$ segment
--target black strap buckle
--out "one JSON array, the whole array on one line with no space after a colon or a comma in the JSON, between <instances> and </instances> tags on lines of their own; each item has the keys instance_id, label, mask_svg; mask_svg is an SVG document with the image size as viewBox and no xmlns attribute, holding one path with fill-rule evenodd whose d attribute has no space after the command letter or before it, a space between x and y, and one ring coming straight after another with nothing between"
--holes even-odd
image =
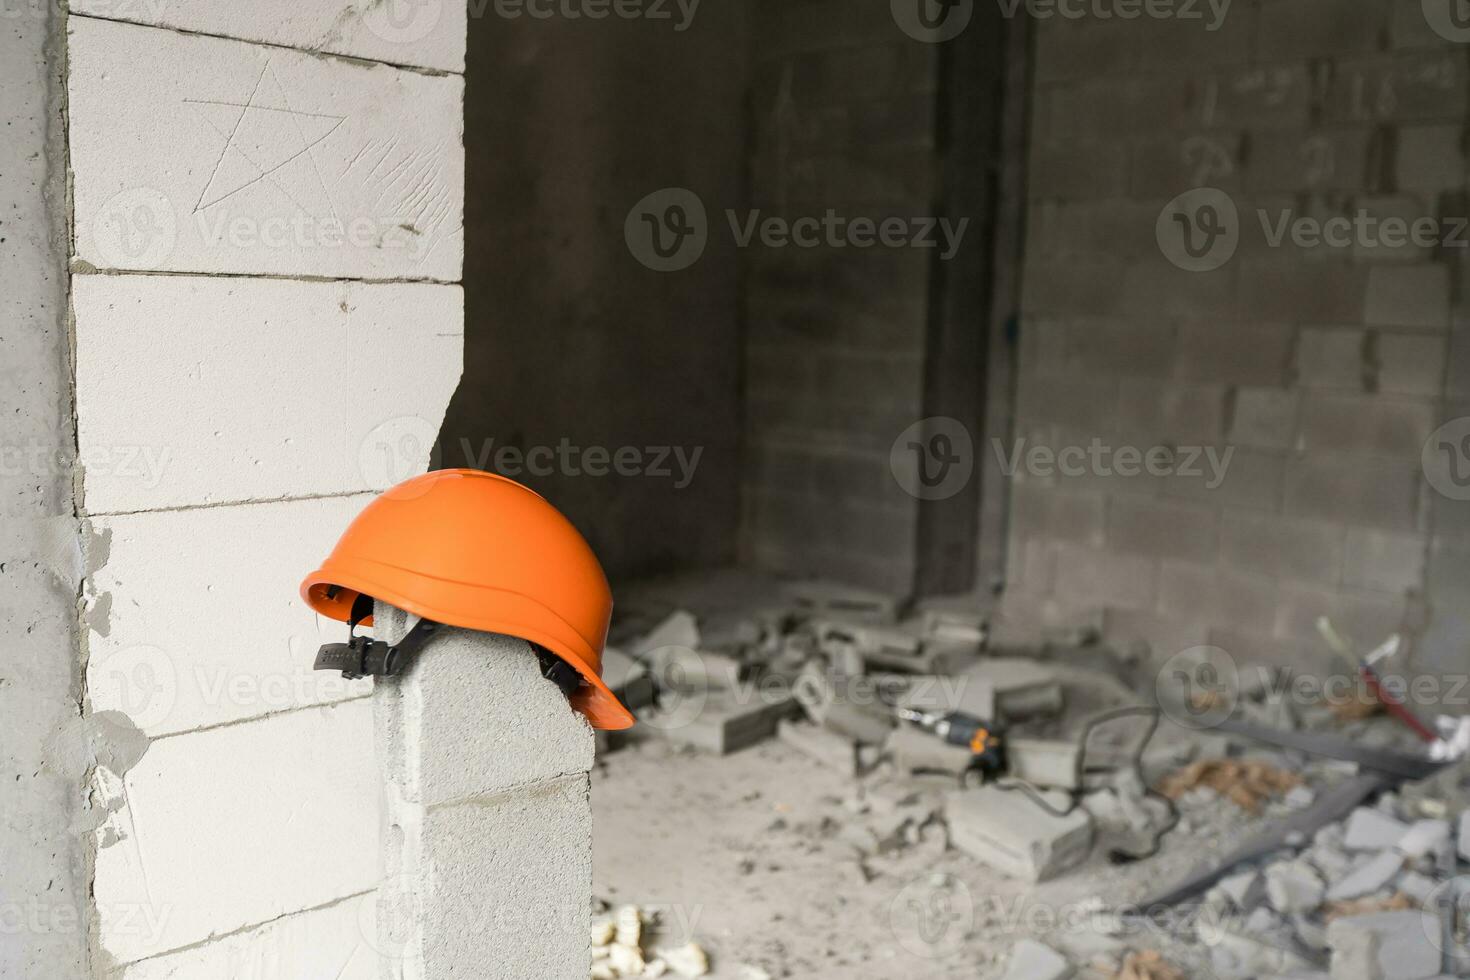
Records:
<instances>
[{"instance_id":1,"label":"black strap buckle","mask_svg":"<svg viewBox=\"0 0 1470 980\"><path fill-rule=\"evenodd\" d=\"M391 676L401 673L407 661L437 629L439 624L422 618L399 643L393 645L367 636L354 635L356 627L372 611L372 599L360 594L354 602L349 621L349 639L347 643L326 644L320 647L314 662L314 670L339 670L345 679L355 679L367 676Z\"/></svg>"}]
</instances>

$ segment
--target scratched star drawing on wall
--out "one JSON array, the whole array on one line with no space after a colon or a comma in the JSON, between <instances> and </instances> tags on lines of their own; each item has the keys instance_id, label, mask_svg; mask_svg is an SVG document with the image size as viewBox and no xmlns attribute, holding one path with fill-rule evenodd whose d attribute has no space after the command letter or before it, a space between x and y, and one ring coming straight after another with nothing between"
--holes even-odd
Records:
<instances>
[{"instance_id":1,"label":"scratched star drawing on wall","mask_svg":"<svg viewBox=\"0 0 1470 980\"><path fill-rule=\"evenodd\" d=\"M274 186L301 210L314 217L337 216L336 207L312 151L342 125L347 116L294 109L269 60L263 66L248 97L242 102L196 99L184 99L224 141L217 161L193 210L198 213L264 182Z\"/></svg>"}]
</instances>

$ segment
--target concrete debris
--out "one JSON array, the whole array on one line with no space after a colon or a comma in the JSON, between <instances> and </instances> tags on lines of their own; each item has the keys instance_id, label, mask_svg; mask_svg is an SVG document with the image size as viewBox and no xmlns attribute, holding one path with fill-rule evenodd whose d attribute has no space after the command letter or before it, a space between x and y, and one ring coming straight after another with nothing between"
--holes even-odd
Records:
<instances>
[{"instance_id":1,"label":"concrete debris","mask_svg":"<svg viewBox=\"0 0 1470 980\"><path fill-rule=\"evenodd\" d=\"M796 611L815 618L833 617L865 624L886 624L896 622L900 603L896 597L870 590L824 580L807 580L784 584L783 592Z\"/></svg>"},{"instance_id":2,"label":"concrete debris","mask_svg":"<svg viewBox=\"0 0 1470 980\"><path fill-rule=\"evenodd\" d=\"M825 797L837 812L782 816L771 826L801 833L812 848L826 846L854 889L969 859L1024 883L1044 882L1079 868L1093 851L1142 856L1099 912L1139 898L1151 865L1171 878L1202 850L1220 847L1221 861L1140 905L1204 895L1195 913L1152 923L1146 936L1120 926L1043 932L1016 941L1004 963L994 962L998 924L981 913L974 933L991 928L984 959L1013 980L1083 977L1156 980L1201 976L1247 980L1419 980L1470 968L1452 955L1438 957L1441 932L1463 934L1470 924L1437 917L1448 885L1470 873L1470 767L1410 783L1397 782L1372 760L1398 755L1404 734L1388 716L1355 721L1344 731L1328 710L1295 712L1267 689L1234 692L1243 716L1265 721L1283 740L1253 730L1197 731L1147 715L1155 687L1151 672L1102 652L1049 649L1035 656L999 655L987 647L987 621L970 608L922 608L912 614L890 596L821 581L789 584L786 605L742 616L725 609L717 628L678 610L641 639L607 652L607 681L640 710L640 732L722 755L777 735L793 768L814 763L851 781L850 791ZM592 925L593 977L703 976L709 959L698 946L649 947L648 919L628 906ZM754 980L796 974L742 964L721 969ZM1379 753L1367 761L1334 747L1345 742ZM988 776L975 767L981 750L995 767ZM1104 714L1125 706L1143 711Z\"/></svg>"},{"instance_id":3,"label":"concrete debris","mask_svg":"<svg viewBox=\"0 0 1470 980\"><path fill-rule=\"evenodd\" d=\"M1120 969L1115 976L1115 980L1187 980L1186 975L1166 961L1160 951L1151 949L1129 953L1125 958Z\"/></svg>"},{"instance_id":4,"label":"concrete debris","mask_svg":"<svg viewBox=\"0 0 1470 980\"><path fill-rule=\"evenodd\" d=\"M1391 911L1336 919L1327 929L1331 950L1331 977L1335 980L1425 980L1440 975L1441 952L1431 940L1418 911Z\"/></svg>"},{"instance_id":5,"label":"concrete debris","mask_svg":"<svg viewBox=\"0 0 1470 980\"><path fill-rule=\"evenodd\" d=\"M857 776L857 746L853 740L842 735L813 724L786 719L778 721L777 733L781 740L817 762L850 776Z\"/></svg>"},{"instance_id":6,"label":"concrete debris","mask_svg":"<svg viewBox=\"0 0 1470 980\"><path fill-rule=\"evenodd\" d=\"M1265 892L1272 908L1284 914L1297 914L1313 912L1325 898L1326 885L1314 869L1303 860L1276 862L1265 870Z\"/></svg>"},{"instance_id":7,"label":"concrete debris","mask_svg":"<svg viewBox=\"0 0 1470 980\"><path fill-rule=\"evenodd\" d=\"M645 926L653 924L655 918L636 905L625 905L618 908L613 917L594 920L590 929L591 959L590 980L616 980L623 977L661 977L670 970L682 977L692 978L703 976L709 972L708 956L698 944L691 942L673 949L657 949L651 958L643 946L646 935Z\"/></svg>"},{"instance_id":8,"label":"concrete debris","mask_svg":"<svg viewBox=\"0 0 1470 980\"><path fill-rule=\"evenodd\" d=\"M1023 939L1015 944L1011 951L1004 980L1066 980L1074 975L1075 971L1071 963L1062 955L1050 947L1029 939Z\"/></svg>"},{"instance_id":9,"label":"concrete debris","mask_svg":"<svg viewBox=\"0 0 1470 980\"><path fill-rule=\"evenodd\" d=\"M1298 785L1302 779L1298 774L1281 769L1264 762L1224 759L1206 759L1193 763L1163 779L1158 788L1163 795L1177 801L1187 792L1199 786L1206 786L1228 798L1242 809L1256 814L1265 800L1279 795Z\"/></svg>"},{"instance_id":10,"label":"concrete debris","mask_svg":"<svg viewBox=\"0 0 1470 980\"><path fill-rule=\"evenodd\" d=\"M1057 816L1022 790L1007 791L991 785L953 793L946 800L945 812L952 845L984 863L1008 875L1032 882L1047 880L1086 858L1092 838L1091 818L1080 807L1063 816ZM1049 794L1043 799L1054 810L1064 810L1068 800L1063 794Z\"/></svg>"},{"instance_id":11,"label":"concrete debris","mask_svg":"<svg viewBox=\"0 0 1470 980\"><path fill-rule=\"evenodd\" d=\"M1385 850L1373 856L1357 866L1345 877L1331 885L1326 896L1331 902L1357 898L1373 893L1384 887L1396 877L1403 867L1403 856L1392 850Z\"/></svg>"},{"instance_id":12,"label":"concrete debris","mask_svg":"<svg viewBox=\"0 0 1470 980\"><path fill-rule=\"evenodd\" d=\"M1380 850L1395 846L1410 829L1405 823L1376 809L1368 807L1360 807L1352 813L1347 822L1343 842L1344 846L1352 850Z\"/></svg>"}]
</instances>

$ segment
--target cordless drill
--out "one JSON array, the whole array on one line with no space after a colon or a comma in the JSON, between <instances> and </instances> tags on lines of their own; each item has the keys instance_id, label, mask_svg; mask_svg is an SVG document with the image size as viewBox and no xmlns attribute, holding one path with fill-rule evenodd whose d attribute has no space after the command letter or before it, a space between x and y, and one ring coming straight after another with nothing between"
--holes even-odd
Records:
<instances>
[{"instance_id":1,"label":"cordless drill","mask_svg":"<svg viewBox=\"0 0 1470 980\"><path fill-rule=\"evenodd\" d=\"M1003 733L994 723L963 712L939 713L899 707L897 713L900 718L911 722L941 738L948 743L969 749L971 756L969 771L978 773L983 781L990 781L1005 771L1005 747Z\"/></svg>"}]
</instances>

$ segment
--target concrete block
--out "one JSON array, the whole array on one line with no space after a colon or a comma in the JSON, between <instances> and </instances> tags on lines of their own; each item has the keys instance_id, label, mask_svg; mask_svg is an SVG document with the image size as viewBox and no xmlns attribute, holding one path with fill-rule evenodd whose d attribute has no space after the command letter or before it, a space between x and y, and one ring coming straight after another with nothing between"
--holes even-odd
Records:
<instances>
[{"instance_id":1,"label":"concrete block","mask_svg":"<svg viewBox=\"0 0 1470 980\"><path fill-rule=\"evenodd\" d=\"M1299 338L1296 356L1296 372L1302 387L1365 390L1368 373L1365 357L1366 331L1315 327L1303 329Z\"/></svg>"},{"instance_id":2,"label":"concrete block","mask_svg":"<svg viewBox=\"0 0 1470 980\"><path fill-rule=\"evenodd\" d=\"M589 771L593 762L594 742L591 728L554 683L541 676L537 658L526 640L459 629L445 629L423 648L415 662L401 676L376 679L373 702L383 763L397 798L429 808ZM384 623L398 619L383 635L391 641L402 635L402 616L390 608Z\"/></svg>"},{"instance_id":3,"label":"concrete block","mask_svg":"<svg viewBox=\"0 0 1470 980\"><path fill-rule=\"evenodd\" d=\"M1240 316L1284 323L1296 322L1327 325L1361 323L1363 297L1366 287L1360 269L1346 263L1292 260L1287 256L1273 255L1236 257L1238 281L1237 288ZM1243 384L1283 384L1285 379L1242 380Z\"/></svg>"},{"instance_id":4,"label":"concrete block","mask_svg":"<svg viewBox=\"0 0 1470 980\"><path fill-rule=\"evenodd\" d=\"M1391 882L1404 867L1404 857L1396 851L1388 850L1377 854L1357 866L1344 877L1332 883L1327 891L1326 898L1332 901L1350 900L1374 893Z\"/></svg>"},{"instance_id":5,"label":"concrete block","mask_svg":"<svg viewBox=\"0 0 1470 980\"><path fill-rule=\"evenodd\" d=\"M774 736L779 721L800 714L801 706L789 692L765 692L749 686L734 691L712 690L698 702L680 702L671 708L666 705L646 717L649 725L676 744L691 746L720 755L729 754ZM696 709L691 717L685 717L691 707Z\"/></svg>"},{"instance_id":6,"label":"concrete block","mask_svg":"<svg viewBox=\"0 0 1470 980\"><path fill-rule=\"evenodd\" d=\"M216 938L203 944L137 962L107 975L109 980L186 980L190 978L227 977L237 980L312 980L324 976L337 980L381 980L375 936L373 910L377 896L371 892L321 908L282 917L256 928Z\"/></svg>"},{"instance_id":7,"label":"concrete block","mask_svg":"<svg viewBox=\"0 0 1470 980\"><path fill-rule=\"evenodd\" d=\"M1007 761L1010 775L1036 785L1050 788L1067 789L1080 788L1078 764L1081 748L1075 741L1014 737L1006 741Z\"/></svg>"},{"instance_id":8,"label":"concrete block","mask_svg":"<svg viewBox=\"0 0 1470 980\"><path fill-rule=\"evenodd\" d=\"M69 6L72 15L86 15L295 48L453 72L463 72L467 21L467 3L434 1L399 5L350 0L335 4L302 4L284 0L258 0L250 5L209 0L181 5L166 3L119 4L114 0L77 0Z\"/></svg>"},{"instance_id":9,"label":"concrete block","mask_svg":"<svg viewBox=\"0 0 1470 980\"><path fill-rule=\"evenodd\" d=\"M1309 452L1320 451L1355 453L1417 458L1435 423L1435 410L1430 402L1392 399L1370 396L1312 394L1303 398L1298 447Z\"/></svg>"},{"instance_id":10,"label":"concrete block","mask_svg":"<svg viewBox=\"0 0 1470 980\"><path fill-rule=\"evenodd\" d=\"M1328 940L1331 947L1331 975L1334 980L1422 980L1440 975L1441 953L1431 941L1419 911L1390 911L1336 919L1328 926Z\"/></svg>"},{"instance_id":11,"label":"concrete block","mask_svg":"<svg viewBox=\"0 0 1470 980\"><path fill-rule=\"evenodd\" d=\"M855 776L857 769L857 747L853 740L837 733L812 724L786 719L778 721L777 736L784 742L815 761L847 776Z\"/></svg>"},{"instance_id":12,"label":"concrete block","mask_svg":"<svg viewBox=\"0 0 1470 980\"><path fill-rule=\"evenodd\" d=\"M1443 386L1447 341L1441 336L1398 334L1382 334L1377 337L1376 346L1379 389L1384 392L1429 397L1438 396Z\"/></svg>"},{"instance_id":13,"label":"concrete block","mask_svg":"<svg viewBox=\"0 0 1470 980\"><path fill-rule=\"evenodd\" d=\"M1442 264L1416 265L1375 265L1370 268L1363 317L1365 323L1370 326L1416 327L1443 330L1449 327L1450 295L1449 268Z\"/></svg>"},{"instance_id":14,"label":"concrete block","mask_svg":"<svg viewBox=\"0 0 1470 980\"><path fill-rule=\"evenodd\" d=\"M899 603L897 597L877 591L821 579L786 582L781 589L795 611L819 619L832 618L870 625L878 625L896 622Z\"/></svg>"},{"instance_id":15,"label":"concrete block","mask_svg":"<svg viewBox=\"0 0 1470 980\"><path fill-rule=\"evenodd\" d=\"M1172 501L1116 496L1107 501L1106 537L1108 548L1114 552L1199 561L1213 560L1218 548L1218 511Z\"/></svg>"},{"instance_id":16,"label":"concrete block","mask_svg":"<svg viewBox=\"0 0 1470 980\"><path fill-rule=\"evenodd\" d=\"M1118 425L1134 438L1151 441L1138 443L1142 447L1152 446L1158 441L1203 445L1216 445L1224 431L1226 392L1225 386L1162 384L1143 379L1123 379L1119 386L1118 405ZM1119 483L1117 477L1110 477L1115 486Z\"/></svg>"},{"instance_id":17,"label":"concrete block","mask_svg":"<svg viewBox=\"0 0 1470 980\"><path fill-rule=\"evenodd\" d=\"M828 704L822 714L822 726L827 730L862 744L879 745L884 743L895 724L888 710L877 704L860 704L840 699Z\"/></svg>"},{"instance_id":18,"label":"concrete block","mask_svg":"<svg viewBox=\"0 0 1470 980\"><path fill-rule=\"evenodd\" d=\"M104 953L122 965L365 892L377 886L378 782L373 756L371 712L365 699L330 707L311 708L153 741L143 757L123 778L115 810L99 830L94 889L98 912L98 939Z\"/></svg>"},{"instance_id":19,"label":"concrete block","mask_svg":"<svg viewBox=\"0 0 1470 980\"><path fill-rule=\"evenodd\" d=\"M1324 57L1377 50L1379 40L1392 22L1392 5L1351 0L1299 0L1293 3L1264 5L1259 15L1258 56L1265 61L1285 61L1318 56Z\"/></svg>"},{"instance_id":20,"label":"concrete block","mask_svg":"<svg viewBox=\"0 0 1470 980\"><path fill-rule=\"evenodd\" d=\"M554 684L543 677L528 643L507 636L447 628L435 635L399 677L379 679L373 698L377 756L385 780L382 847L385 880L378 893L378 945L389 945L383 976L437 978L496 975L502 964L514 964L515 976L584 976L590 966L591 822L589 770L593 760L593 731ZM403 636L412 621L407 614L379 602L374 617L389 642Z\"/></svg>"},{"instance_id":21,"label":"concrete block","mask_svg":"<svg viewBox=\"0 0 1470 980\"><path fill-rule=\"evenodd\" d=\"M1346 534L1344 557L1343 584L1349 587L1401 593L1423 587L1427 558L1424 540L1413 534L1396 534L1349 527Z\"/></svg>"},{"instance_id":22,"label":"concrete block","mask_svg":"<svg viewBox=\"0 0 1470 980\"><path fill-rule=\"evenodd\" d=\"M1056 713L1062 708L1063 694L1059 678L1053 669L1036 661L1017 657L985 657L955 678L965 693L962 697L961 710L978 714L980 703L971 699L971 691L983 698L986 691L993 692L997 714L1012 719ZM979 715L990 719L994 715Z\"/></svg>"},{"instance_id":23,"label":"concrete block","mask_svg":"<svg viewBox=\"0 0 1470 980\"><path fill-rule=\"evenodd\" d=\"M1011 950L1003 980L1067 980L1075 974L1074 968L1066 958L1050 947L1029 939L1021 939Z\"/></svg>"},{"instance_id":24,"label":"concrete block","mask_svg":"<svg viewBox=\"0 0 1470 980\"><path fill-rule=\"evenodd\" d=\"M1288 515L1316 520L1356 524L1396 531L1413 531L1419 527L1422 469L1417 459L1380 459L1371 467L1362 466L1361 459L1345 455L1337 457L1312 458L1288 462L1284 482L1284 509Z\"/></svg>"},{"instance_id":25,"label":"concrete block","mask_svg":"<svg viewBox=\"0 0 1470 980\"><path fill-rule=\"evenodd\" d=\"M366 695L371 692L371 680L346 681L337 673L311 669L317 646L346 639L346 625L316 615L297 595L300 578L327 555L342 530L372 498L365 495L113 516L94 519L94 530L109 540L107 561L91 576L87 684L93 710L121 711L151 737Z\"/></svg>"},{"instance_id":26,"label":"concrete block","mask_svg":"<svg viewBox=\"0 0 1470 980\"><path fill-rule=\"evenodd\" d=\"M1457 852L1462 860L1470 863L1470 810L1466 810L1459 815L1457 826Z\"/></svg>"},{"instance_id":27,"label":"concrete block","mask_svg":"<svg viewBox=\"0 0 1470 980\"><path fill-rule=\"evenodd\" d=\"M1229 438L1233 443L1272 449L1285 449L1290 447L1295 433L1298 393L1280 388L1248 388L1239 389L1236 394L1233 414L1229 430Z\"/></svg>"},{"instance_id":28,"label":"concrete block","mask_svg":"<svg viewBox=\"0 0 1470 980\"><path fill-rule=\"evenodd\" d=\"M445 409L460 377L463 342L463 303L460 287L423 284L360 284L202 277L83 276L73 281L77 345L78 436L88 510L97 514L386 488L428 468Z\"/></svg>"},{"instance_id":29,"label":"concrete block","mask_svg":"<svg viewBox=\"0 0 1470 980\"><path fill-rule=\"evenodd\" d=\"M1346 823L1343 843L1345 847L1354 850L1382 850L1396 846L1410 828L1407 824L1372 807L1358 807L1349 817Z\"/></svg>"},{"instance_id":30,"label":"concrete block","mask_svg":"<svg viewBox=\"0 0 1470 980\"><path fill-rule=\"evenodd\" d=\"M75 209L75 259L104 269L457 281L461 275L464 164L461 138L463 81L458 75L433 76L236 41L78 17L69 21L69 135Z\"/></svg>"},{"instance_id":31,"label":"concrete block","mask_svg":"<svg viewBox=\"0 0 1470 980\"><path fill-rule=\"evenodd\" d=\"M1422 819L1414 822L1396 843L1397 850L1406 857L1413 859L1437 853L1441 847L1449 842L1451 835L1451 826L1447 820L1433 819Z\"/></svg>"},{"instance_id":32,"label":"concrete block","mask_svg":"<svg viewBox=\"0 0 1470 980\"><path fill-rule=\"evenodd\" d=\"M422 814L422 826L405 828L405 839L417 839L416 847L404 848L407 862L394 869L392 858L378 904L380 944L403 937L388 953L402 960L403 976L442 978L467 976L582 977L591 968L588 935L591 923L592 831L588 776L584 773L461 804L430 808Z\"/></svg>"},{"instance_id":33,"label":"concrete block","mask_svg":"<svg viewBox=\"0 0 1470 980\"><path fill-rule=\"evenodd\" d=\"M1056 875L1085 859L1090 838L1090 817L1081 807L1064 817L1053 816L1020 791L1008 792L991 785L950 794L946 801L945 812L952 845L978 860L1010 876L1033 882L1041 881ZM1062 794L1055 794L1054 806L1065 807L1066 799Z\"/></svg>"},{"instance_id":34,"label":"concrete block","mask_svg":"<svg viewBox=\"0 0 1470 980\"><path fill-rule=\"evenodd\" d=\"M1301 914L1313 912L1322 902L1325 894L1325 884L1315 870L1304 861L1281 861L1268 866L1264 874L1266 895L1272 907L1282 914Z\"/></svg>"},{"instance_id":35,"label":"concrete block","mask_svg":"<svg viewBox=\"0 0 1470 980\"><path fill-rule=\"evenodd\" d=\"M1461 145L1461 129L1455 125L1402 126L1398 132L1396 152L1396 168L1397 184L1401 189L1433 194L1462 187L1466 173L1466 160Z\"/></svg>"},{"instance_id":36,"label":"concrete block","mask_svg":"<svg viewBox=\"0 0 1470 980\"><path fill-rule=\"evenodd\" d=\"M972 757L968 748L951 744L930 733L906 724L893 729L885 744L885 750L893 759L900 771L910 774L928 772L961 774L969 767Z\"/></svg>"},{"instance_id":37,"label":"concrete block","mask_svg":"<svg viewBox=\"0 0 1470 980\"><path fill-rule=\"evenodd\" d=\"M1339 578L1344 546L1342 529L1329 524L1277 516L1227 511L1221 521L1221 558L1223 563L1243 571L1253 571L1286 578L1335 585Z\"/></svg>"}]
</instances>

